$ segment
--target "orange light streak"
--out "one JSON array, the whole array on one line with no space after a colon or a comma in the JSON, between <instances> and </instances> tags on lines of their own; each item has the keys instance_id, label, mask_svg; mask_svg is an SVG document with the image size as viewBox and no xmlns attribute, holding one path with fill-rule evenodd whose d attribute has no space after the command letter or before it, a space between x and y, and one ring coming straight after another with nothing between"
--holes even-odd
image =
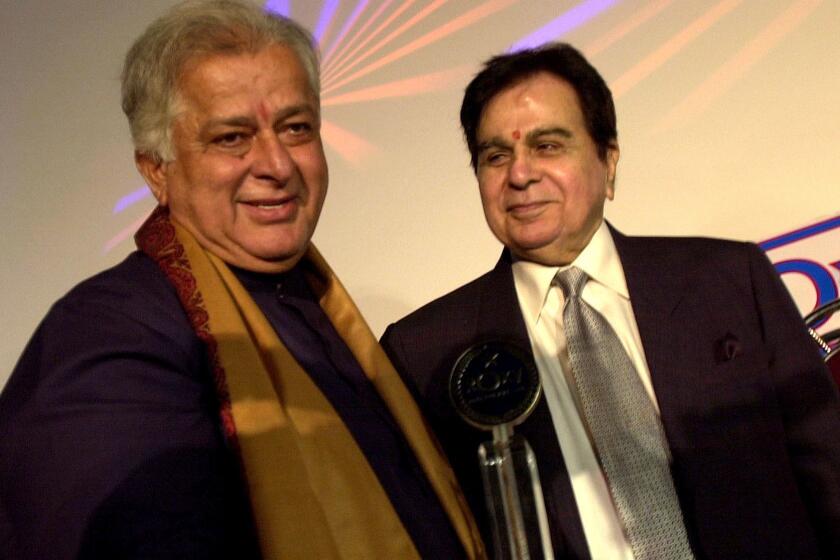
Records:
<instances>
[{"instance_id":1,"label":"orange light streak","mask_svg":"<svg viewBox=\"0 0 840 560\"><path fill-rule=\"evenodd\" d=\"M706 109L713 101L729 90L738 78L759 61L788 34L801 24L822 2L822 0L800 0L792 4L775 18L755 37L743 47L669 112L654 129L655 132L660 132L682 123Z\"/></svg>"},{"instance_id":2,"label":"orange light streak","mask_svg":"<svg viewBox=\"0 0 840 560\"><path fill-rule=\"evenodd\" d=\"M684 48L721 18L738 6L743 0L722 0L711 9L695 20L688 26L623 74L610 85L614 97L618 98L628 91L660 67Z\"/></svg>"},{"instance_id":3,"label":"orange light streak","mask_svg":"<svg viewBox=\"0 0 840 560\"><path fill-rule=\"evenodd\" d=\"M336 83L330 85L324 89L324 93L328 92L370 73L415 51L430 44L503 9L516 2L518 0L491 0L452 20L444 25L381 58L377 61Z\"/></svg>"},{"instance_id":4,"label":"orange light streak","mask_svg":"<svg viewBox=\"0 0 840 560\"><path fill-rule=\"evenodd\" d=\"M586 56L590 58L598 54L655 16L671 4L673 0L660 0L651 2L633 16L623 22L596 39L582 49Z\"/></svg>"},{"instance_id":5,"label":"orange light streak","mask_svg":"<svg viewBox=\"0 0 840 560\"><path fill-rule=\"evenodd\" d=\"M321 106L330 106L369 101L387 98L409 96L443 89L460 81L474 69L469 64L457 67L437 72L430 73L392 82L322 99Z\"/></svg>"},{"instance_id":6,"label":"orange light streak","mask_svg":"<svg viewBox=\"0 0 840 560\"><path fill-rule=\"evenodd\" d=\"M362 15L370 4L369 2L362 10L358 12L350 23L344 28L342 33L323 56L321 61L323 66L327 63L346 37L361 18ZM344 48L361 35L367 26L371 25L382 11L390 4L391 0L386 0L370 18L369 17L364 26L345 44Z\"/></svg>"},{"instance_id":7,"label":"orange light streak","mask_svg":"<svg viewBox=\"0 0 840 560\"><path fill-rule=\"evenodd\" d=\"M389 25L415 2L413 0L407 0L402 4L399 7L356 47L354 49L338 59L326 69L323 75L324 80L329 81L335 72L339 71L344 63L348 60L353 58L359 50L363 48L372 40L376 37Z\"/></svg>"},{"instance_id":8,"label":"orange light streak","mask_svg":"<svg viewBox=\"0 0 840 560\"><path fill-rule=\"evenodd\" d=\"M378 149L372 144L361 137L326 120L322 120L321 125L321 136L325 144L334 150L344 159L353 165L358 166L378 153Z\"/></svg>"},{"instance_id":9,"label":"orange light streak","mask_svg":"<svg viewBox=\"0 0 840 560\"><path fill-rule=\"evenodd\" d=\"M445 4L449 0L434 0L400 26L385 37L378 43L362 55L355 58L347 65L336 73L331 79L337 79L366 59L370 57L396 38L423 20Z\"/></svg>"}]
</instances>

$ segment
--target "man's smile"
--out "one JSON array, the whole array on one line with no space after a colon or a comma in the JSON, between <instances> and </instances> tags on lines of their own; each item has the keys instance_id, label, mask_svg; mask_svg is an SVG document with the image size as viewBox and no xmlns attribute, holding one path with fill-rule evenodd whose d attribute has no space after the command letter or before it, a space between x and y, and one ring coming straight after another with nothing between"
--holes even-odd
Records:
<instances>
[{"instance_id":1,"label":"man's smile","mask_svg":"<svg viewBox=\"0 0 840 560\"><path fill-rule=\"evenodd\" d=\"M300 198L296 196L283 196L285 197L255 199L239 201L249 216L253 219L259 222L268 222L270 223L289 220L295 215L300 204Z\"/></svg>"},{"instance_id":2,"label":"man's smile","mask_svg":"<svg viewBox=\"0 0 840 560\"><path fill-rule=\"evenodd\" d=\"M510 214L517 218L528 218L536 216L543 212L543 211L549 203L548 201L534 201L532 202L511 204L507 206L506 211Z\"/></svg>"}]
</instances>

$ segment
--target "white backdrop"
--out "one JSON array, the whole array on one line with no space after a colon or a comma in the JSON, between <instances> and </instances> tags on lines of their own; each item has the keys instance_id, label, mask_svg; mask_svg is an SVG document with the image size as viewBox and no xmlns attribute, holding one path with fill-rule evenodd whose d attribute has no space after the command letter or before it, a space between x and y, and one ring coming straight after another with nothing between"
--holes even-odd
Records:
<instances>
[{"instance_id":1,"label":"white backdrop","mask_svg":"<svg viewBox=\"0 0 840 560\"><path fill-rule=\"evenodd\" d=\"M629 234L701 234L759 241L840 213L840 102L840 41L840 4L835 0L424 0L413 2L292 0L271 2L317 32L332 69L323 97L331 186L315 241L356 299L377 335L393 320L492 267L500 248L486 227L457 122L461 91L482 60L530 37L567 40L585 51L615 89L621 149L616 199L606 211L613 224ZM173 1L51 0L20 2L3 0L0 24L0 214L2 253L2 339L0 343L0 386L4 382L33 330L52 303L78 281L122 259L133 248L129 233L153 206L151 198L131 199L143 185L133 166L127 126L119 107L119 74L124 51L145 26Z\"/></svg>"}]
</instances>

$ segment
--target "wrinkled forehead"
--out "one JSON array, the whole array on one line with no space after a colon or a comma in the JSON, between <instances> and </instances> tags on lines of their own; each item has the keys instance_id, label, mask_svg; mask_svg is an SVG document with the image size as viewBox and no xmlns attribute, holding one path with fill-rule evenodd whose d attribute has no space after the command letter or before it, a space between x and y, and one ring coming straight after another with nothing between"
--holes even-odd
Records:
<instances>
[{"instance_id":1,"label":"wrinkled forehead","mask_svg":"<svg viewBox=\"0 0 840 560\"><path fill-rule=\"evenodd\" d=\"M285 44L269 44L257 50L244 50L196 54L182 64L173 91L173 116L190 106L208 105L219 99L231 98L252 92L264 91L268 88L283 91L286 97L295 97L298 104L305 101L315 112L319 112L319 100L311 85L307 72L295 50Z\"/></svg>"}]
</instances>

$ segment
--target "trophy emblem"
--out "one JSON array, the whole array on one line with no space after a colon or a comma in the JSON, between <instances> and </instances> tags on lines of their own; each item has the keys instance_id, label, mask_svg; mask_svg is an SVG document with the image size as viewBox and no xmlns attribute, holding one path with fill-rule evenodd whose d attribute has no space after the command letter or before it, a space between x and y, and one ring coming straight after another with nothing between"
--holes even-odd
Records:
<instances>
[{"instance_id":1,"label":"trophy emblem","mask_svg":"<svg viewBox=\"0 0 840 560\"><path fill-rule=\"evenodd\" d=\"M469 347L457 360L450 375L449 392L454 407L463 420L474 427L492 432L492 440L481 444L478 451L486 502L491 519L496 560L553 560L553 554L542 492L534 454L524 437L514 433L513 428L527 418L536 406L542 393L538 371L530 355L512 344L502 341L489 341Z\"/></svg>"}]
</instances>

